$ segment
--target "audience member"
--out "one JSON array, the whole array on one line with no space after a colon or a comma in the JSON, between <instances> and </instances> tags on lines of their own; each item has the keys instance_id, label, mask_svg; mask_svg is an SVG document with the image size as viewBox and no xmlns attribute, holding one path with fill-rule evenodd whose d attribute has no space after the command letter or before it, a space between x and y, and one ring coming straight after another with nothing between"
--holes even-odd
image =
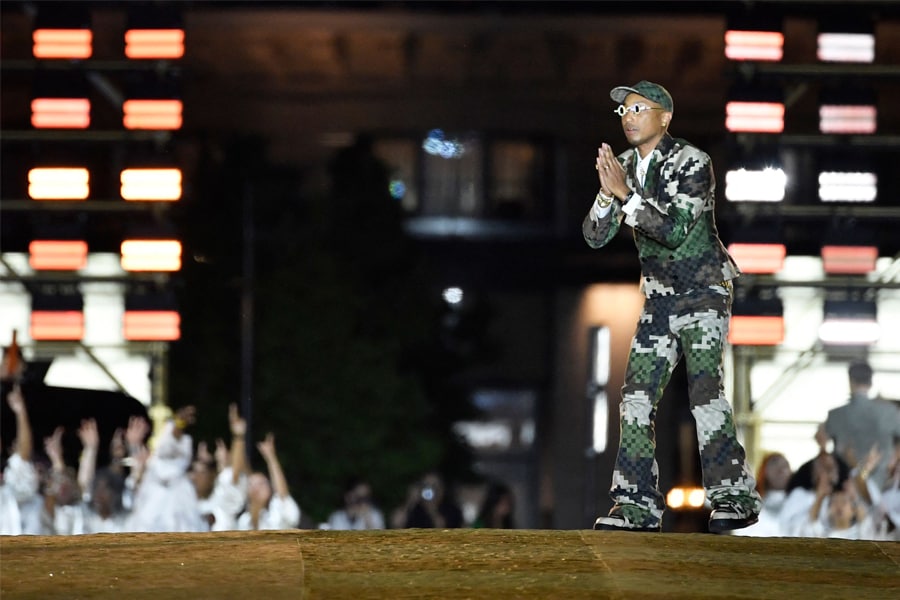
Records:
<instances>
[{"instance_id":1,"label":"audience member","mask_svg":"<svg viewBox=\"0 0 900 600\"><path fill-rule=\"evenodd\" d=\"M198 496L200 512L210 531L221 531L232 530L237 527L237 520L247 500L246 447L245 449L246 421L239 416L237 405L233 403L229 405L228 415L231 438L230 451L222 439L216 439L216 455L209 454L205 441L198 444L198 452L191 469L191 478Z\"/></svg>"},{"instance_id":2,"label":"audience member","mask_svg":"<svg viewBox=\"0 0 900 600\"><path fill-rule=\"evenodd\" d=\"M472 525L475 528L514 529L514 512L515 504L512 489L503 482L491 482L487 487L484 499L481 504L479 511Z\"/></svg>"},{"instance_id":3,"label":"audience member","mask_svg":"<svg viewBox=\"0 0 900 600\"><path fill-rule=\"evenodd\" d=\"M876 529L866 503L860 499L855 483L851 480L846 481L842 487L835 489L826 478L820 478L817 484L815 499L808 512L806 521L797 528L797 535L803 537L836 538L860 540L871 540L876 538Z\"/></svg>"},{"instance_id":4,"label":"audience member","mask_svg":"<svg viewBox=\"0 0 900 600\"><path fill-rule=\"evenodd\" d=\"M857 465L875 444L883 457L869 475L872 481L878 486L884 485L887 475L887 463L894 451L895 445L900 438L900 410L892 403L872 397L872 387L873 371L867 362L854 362L849 366L848 373L850 389L850 397L847 404L829 411L826 421L821 427L828 438L834 441L834 451L851 467Z\"/></svg>"},{"instance_id":5,"label":"audience member","mask_svg":"<svg viewBox=\"0 0 900 600\"><path fill-rule=\"evenodd\" d=\"M39 502L39 476L32 461L33 441L26 403L19 386L14 385L6 399L15 417L16 423L16 434L11 455L0 475L0 535L16 535L27 532L23 522L23 516L20 506Z\"/></svg>"},{"instance_id":6,"label":"audience member","mask_svg":"<svg viewBox=\"0 0 900 600\"><path fill-rule=\"evenodd\" d=\"M256 444L267 465L269 475L259 472L252 473L248 479L248 503L244 512L239 516L237 526L238 530L276 530L297 528L300 522L301 512L299 506L289 492L288 485L276 453L274 435L270 432L264 440Z\"/></svg>"},{"instance_id":7,"label":"audience member","mask_svg":"<svg viewBox=\"0 0 900 600\"><path fill-rule=\"evenodd\" d=\"M364 530L385 529L385 522L383 514L374 502L371 487L368 482L354 477L345 487L343 497L344 507L331 513L325 525L328 529L339 530Z\"/></svg>"},{"instance_id":8,"label":"audience member","mask_svg":"<svg viewBox=\"0 0 900 600\"><path fill-rule=\"evenodd\" d=\"M430 472L423 477L413 496L409 498L405 510L405 519L403 519L403 528L457 528L462 527L463 523L462 511L455 501L447 491L443 480L437 472Z\"/></svg>"},{"instance_id":9,"label":"audience member","mask_svg":"<svg viewBox=\"0 0 900 600\"><path fill-rule=\"evenodd\" d=\"M53 434L44 440L45 452L50 461L50 467L44 487L44 504L41 523L41 530L44 535L68 535L85 533L85 518L83 496L75 469L65 464L62 440L64 432L63 427L57 427Z\"/></svg>"},{"instance_id":10,"label":"audience member","mask_svg":"<svg viewBox=\"0 0 900 600\"><path fill-rule=\"evenodd\" d=\"M787 496L787 489L792 473L788 460L784 455L778 452L772 452L765 455L756 474L756 487L762 499L762 506L758 522L744 529L732 531L733 535L761 537L776 537L786 535L781 527L780 515Z\"/></svg>"},{"instance_id":11,"label":"audience member","mask_svg":"<svg viewBox=\"0 0 900 600\"><path fill-rule=\"evenodd\" d=\"M176 411L174 418L166 422L146 463L136 488L129 528L134 531L153 532L192 532L206 530L199 511L197 495L188 475L193 453L192 437L184 431L195 419L195 407L187 406Z\"/></svg>"},{"instance_id":12,"label":"audience member","mask_svg":"<svg viewBox=\"0 0 900 600\"><path fill-rule=\"evenodd\" d=\"M807 524L809 512L812 508L820 491L841 489L850 476L850 467L838 455L820 450L819 454L799 467L791 476L787 489L787 496L779 514L780 528L784 536L801 536L800 530Z\"/></svg>"}]
</instances>

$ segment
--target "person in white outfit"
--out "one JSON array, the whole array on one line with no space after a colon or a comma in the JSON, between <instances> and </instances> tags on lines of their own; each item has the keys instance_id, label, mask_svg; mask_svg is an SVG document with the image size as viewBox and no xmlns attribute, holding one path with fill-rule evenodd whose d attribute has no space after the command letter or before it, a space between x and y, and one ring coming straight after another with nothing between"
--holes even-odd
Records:
<instances>
[{"instance_id":1,"label":"person in white outfit","mask_svg":"<svg viewBox=\"0 0 900 600\"><path fill-rule=\"evenodd\" d=\"M385 521L382 511L374 504L371 487L366 481L354 478L346 486L344 496L344 507L331 513L323 528L335 530L362 530L385 529Z\"/></svg>"},{"instance_id":2,"label":"person in white outfit","mask_svg":"<svg viewBox=\"0 0 900 600\"><path fill-rule=\"evenodd\" d=\"M777 537L786 535L782 527L780 516L787 497L787 489L792 473L790 465L786 457L778 452L771 452L764 457L756 477L758 491L762 498L762 508L757 523L746 528L732 532L734 535L758 537Z\"/></svg>"},{"instance_id":3,"label":"person in white outfit","mask_svg":"<svg viewBox=\"0 0 900 600\"><path fill-rule=\"evenodd\" d=\"M237 526L238 530L277 530L298 528L300 522L301 514L300 508L289 492L288 485L276 453L274 435L270 432L264 440L256 444L267 465L268 477L260 472L253 472L248 479L248 504L244 512L239 516Z\"/></svg>"},{"instance_id":4,"label":"person in white outfit","mask_svg":"<svg viewBox=\"0 0 900 600\"><path fill-rule=\"evenodd\" d=\"M233 403L229 406L228 418L231 435L231 449L227 447L222 439L217 439L215 457L208 452L205 442L198 444L197 457L192 466L191 477L198 495L200 512L210 531L223 531L236 529L238 517L246 504L248 491L246 450L245 446L246 422L239 415L237 405Z\"/></svg>"},{"instance_id":5,"label":"person in white outfit","mask_svg":"<svg viewBox=\"0 0 900 600\"><path fill-rule=\"evenodd\" d=\"M32 460L33 442L26 404L19 385L14 385L6 399L16 418L16 437L12 453L0 477L0 535L17 535L27 532L24 526L21 506L39 501L39 476Z\"/></svg>"},{"instance_id":6,"label":"person in white outfit","mask_svg":"<svg viewBox=\"0 0 900 600\"><path fill-rule=\"evenodd\" d=\"M188 474L193 455L193 438L185 432L186 427L194 422L195 410L190 406L177 410L174 419L167 421L145 466L136 490L131 518L128 526L131 531L150 532L197 532L207 530L200 514L196 492Z\"/></svg>"}]
</instances>

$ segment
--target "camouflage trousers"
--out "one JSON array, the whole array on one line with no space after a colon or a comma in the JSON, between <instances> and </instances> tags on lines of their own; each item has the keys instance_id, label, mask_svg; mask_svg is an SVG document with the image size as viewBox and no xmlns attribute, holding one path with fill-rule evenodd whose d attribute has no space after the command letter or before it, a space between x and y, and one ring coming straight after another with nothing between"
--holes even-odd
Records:
<instances>
[{"instance_id":1,"label":"camouflage trousers","mask_svg":"<svg viewBox=\"0 0 900 600\"><path fill-rule=\"evenodd\" d=\"M620 445L617 454L610 495L616 504L610 513L622 512L633 522L648 526L659 526L665 506L665 499L658 486L659 470L656 459L655 420L658 404L678 362L683 356L686 361L690 409L696 424L704 488L711 503L724 497L757 512L761 501L755 489L755 481L746 462L745 452L737 438L732 409L724 394L723 375L723 353L731 314L732 294L730 281L683 294L647 298L630 349L620 412Z\"/></svg>"}]
</instances>

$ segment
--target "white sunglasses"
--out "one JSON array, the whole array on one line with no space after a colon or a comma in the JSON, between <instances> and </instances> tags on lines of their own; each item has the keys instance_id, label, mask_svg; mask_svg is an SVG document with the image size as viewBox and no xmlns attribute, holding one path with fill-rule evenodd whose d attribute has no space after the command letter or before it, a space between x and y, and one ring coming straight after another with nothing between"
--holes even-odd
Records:
<instances>
[{"instance_id":1,"label":"white sunglasses","mask_svg":"<svg viewBox=\"0 0 900 600\"><path fill-rule=\"evenodd\" d=\"M637 115L649 110L665 110L664 108L656 107L651 107L641 104L636 104L629 107L623 105L619 105L613 112L621 117L625 116L627 112L631 112Z\"/></svg>"}]
</instances>

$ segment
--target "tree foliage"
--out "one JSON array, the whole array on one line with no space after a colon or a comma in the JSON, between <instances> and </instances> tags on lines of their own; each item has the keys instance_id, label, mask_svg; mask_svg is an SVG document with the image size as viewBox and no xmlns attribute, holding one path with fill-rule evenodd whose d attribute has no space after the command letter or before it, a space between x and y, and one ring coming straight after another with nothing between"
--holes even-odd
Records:
<instances>
[{"instance_id":1,"label":"tree foliage","mask_svg":"<svg viewBox=\"0 0 900 600\"><path fill-rule=\"evenodd\" d=\"M217 196L202 203L210 210L215 202L217 214L191 232L207 261L193 266L198 273L185 287L184 299L193 307L184 313L205 322L185 327L185 340L173 365L173 398L198 405L201 414L212 411L211 423L197 426L198 438L210 439L223 427L226 403L238 401L240 308L239 298L242 196L251 185L255 236L253 435L249 447L255 468L262 468L253 444L271 430L293 493L308 516L321 521L340 503L342 486L354 475L368 479L386 510L402 502L408 485L426 470L437 467L454 479L470 475L471 453L452 431L453 421L472 415L466 397L451 383L462 358L440 343L439 297L425 258L403 234L399 209L388 193L387 174L364 140L334 157L331 192L320 196L304 192L300 175L253 163L257 155L238 145L222 165L206 174L219 180L206 189Z\"/></svg>"}]
</instances>

